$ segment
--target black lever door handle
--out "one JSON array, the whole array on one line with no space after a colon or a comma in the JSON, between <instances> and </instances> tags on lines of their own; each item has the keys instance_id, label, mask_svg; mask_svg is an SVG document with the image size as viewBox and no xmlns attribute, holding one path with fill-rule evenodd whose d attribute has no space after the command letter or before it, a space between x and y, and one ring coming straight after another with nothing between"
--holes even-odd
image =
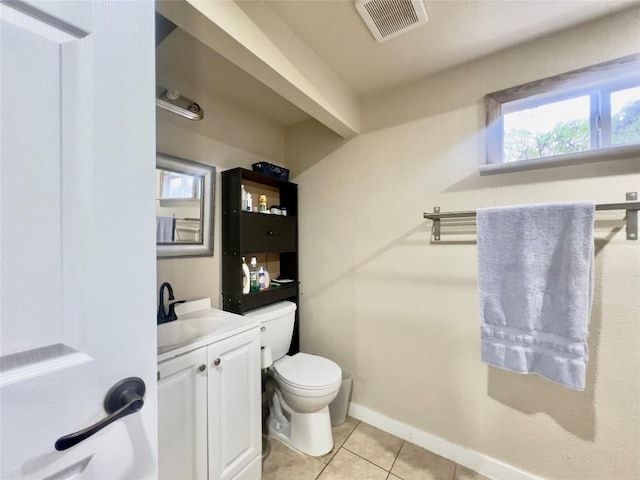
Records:
<instances>
[{"instance_id":1,"label":"black lever door handle","mask_svg":"<svg viewBox=\"0 0 640 480\"><path fill-rule=\"evenodd\" d=\"M112 423L124 417L140 410L144 404L144 396L146 388L144 381L136 377L129 377L118 382L110 389L105 398L104 407L109 415L105 418L94 424L82 430L59 438L55 444L55 449L59 451L65 450L74 446L101 430Z\"/></svg>"}]
</instances>

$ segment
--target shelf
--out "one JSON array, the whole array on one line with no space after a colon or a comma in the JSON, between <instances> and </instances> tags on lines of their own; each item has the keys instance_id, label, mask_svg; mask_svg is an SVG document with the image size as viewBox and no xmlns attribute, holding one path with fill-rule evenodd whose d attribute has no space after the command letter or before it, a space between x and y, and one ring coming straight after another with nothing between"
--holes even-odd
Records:
<instances>
[{"instance_id":1,"label":"shelf","mask_svg":"<svg viewBox=\"0 0 640 480\"><path fill-rule=\"evenodd\" d=\"M280 215L268 213L252 212L246 211L245 210L241 211L242 216L256 217L270 217L281 218L292 219L293 222L296 218L296 216L292 215Z\"/></svg>"},{"instance_id":2,"label":"shelf","mask_svg":"<svg viewBox=\"0 0 640 480\"><path fill-rule=\"evenodd\" d=\"M222 188L222 282L223 310L240 314L285 300L299 304L299 286L297 282L286 286L274 287L258 292L242 294L242 273L241 256L264 255L277 255L277 260L268 259L262 262L273 263L273 272L285 278L299 279L298 258L298 184L283 181L242 168L236 168L221 172ZM243 211L240 207L243 186L254 198L254 204L261 194L267 195L268 204L287 207L287 215L280 215ZM291 355L299 350L299 310L297 308L290 351Z\"/></svg>"},{"instance_id":3,"label":"shelf","mask_svg":"<svg viewBox=\"0 0 640 480\"><path fill-rule=\"evenodd\" d=\"M251 292L247 294L243 294L243 300L249 297L259 296L263 296L276 291L285 291L286 294L291 295L295 295L288 290L295 290L299 282L294 282L285 286L277 287L272 287L256 292Z\"/></svg>"},{"instance_id":4,"label":"shelf","mask_svg":"<svg viewBox=\"0 0 640 480\"><path fill-rule=\"evenodd\" d=\"M261 173L245 169L240 169L243 180L246 180L267 185L278 188L285 186L296 185L289 182L265 175Z\"/></svg>"},{"instance_id":5,"label":"shelf","mask_svg":"<svg viewBox=\"0 0 640 480\"><path fill-rule=\"evenodd\" d=\"M242 295L242 308L243 312L251 310L287 299L295 298L298 293L298 285L297 282L292 285L284 287L272 287L262 291Z\"/></svg>"}]
</instances>

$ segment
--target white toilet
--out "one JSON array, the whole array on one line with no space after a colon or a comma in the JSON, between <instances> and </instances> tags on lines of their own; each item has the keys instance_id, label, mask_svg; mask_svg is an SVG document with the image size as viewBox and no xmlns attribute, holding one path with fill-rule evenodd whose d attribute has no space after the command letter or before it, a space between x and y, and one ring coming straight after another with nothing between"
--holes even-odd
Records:
<instances>
[{"instance_id":1,"label":"white toilet","mask_svg":"<svg viewBox=\"0 0 640 480\"><path fill-rule=\"evenodd\" d=\"M333 440L328 405L336 397L342 382L342 373L340 367L330 360L319 356L302 353L298 353L292 356L287 355L292 338L296 307L294 303L285 301L249 312L245 315L257 319L261 325L261 345L271 349L273 363L269 370L270 375L275 381L275 387L270 404L270 414L267 423L270 435L281 440L296 450L311 456L320 456L331 451L333 447Z\"/></svg>"}]
</instances>

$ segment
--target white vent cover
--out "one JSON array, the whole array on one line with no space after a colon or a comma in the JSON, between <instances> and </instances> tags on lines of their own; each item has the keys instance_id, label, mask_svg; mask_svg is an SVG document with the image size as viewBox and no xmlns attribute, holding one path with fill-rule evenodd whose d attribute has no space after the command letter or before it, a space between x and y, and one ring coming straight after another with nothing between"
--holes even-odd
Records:
<instances>
[{"instance_id":1,"label":"white vent cover","mask_svg":"<svg viewBox=\"0 0 640 480\"><path fill-rule=\"evenodd\" d=\"M426 23L428 19L426 10L422 0L355 0L356 8L376 40L381 43Z\"/></svg>"}]
</instances>

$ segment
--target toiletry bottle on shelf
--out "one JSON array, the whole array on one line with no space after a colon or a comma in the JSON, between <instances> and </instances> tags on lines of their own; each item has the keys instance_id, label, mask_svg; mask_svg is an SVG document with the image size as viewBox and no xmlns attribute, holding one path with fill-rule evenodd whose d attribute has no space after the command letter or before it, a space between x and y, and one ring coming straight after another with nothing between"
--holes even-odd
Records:
<instances>
[{"instance_id":1,"label":"toiletry bottle on shelf","mask_svg":"<svg viewBox=\"0 0 640 480\"><path fill-rule=\"evenodd\" d=\"M246 294L250 292L250 274L248 265L246 264L245 257L242 257L242 262L243 284L243 294Z\"/></svg>"},{"instance_id":2,"label":"toiletry bottle on shelf","mask_svg":"<svg viewBox=\"0 0 640 480\"><path fill-rule=\"evenodd\" d=\"M242 210L246 210L247 200L247 193L245 189L244 185L241 185L241 208Z\"/></svg>"},{"instance_id":3,"label":"toiletry bottle on shelf","mask_svg":"<svg viewBox=\"0 0 640 480\"><path fill-rule=\"evenodd\" d=\"M259 198L259 212L262 213L266 213L267 211L267 199L266 195L260 195Z\"/></svg>"},{"instance_id":4,"label":"toiletry bottle on shelf","mask_svg":"<svg viewBox=\"0 0 640 480\"><path fill-rule=\"evenodd\" d=\"M250 272L250 292L258 292L260 288L259 287L257 261L256 257L252 257L250 264L251 265Z\"/></svg>"},{"instance_id":5,"label":"toiletry bottle on shelf","mask_svg":"<svg viewBox=\"0 0 640 480\"><path fill-rule=\"evenodd\" d=\"M247 211L252 211L252 194L248 192L246 194L246 205L242 207Z\"/></svg>"},{"instance_id":6,"label":"toiletry bottle on shelf","mask_svg":"<svg viewBox=\"0 0 640 480\"><path fill-rule=\"evenodd\" d=\"M259 268L258 276L259 286L259 290L264 290L266 287L266 281L265 272L263 266Z\"/></svg>"}]
</instances>

